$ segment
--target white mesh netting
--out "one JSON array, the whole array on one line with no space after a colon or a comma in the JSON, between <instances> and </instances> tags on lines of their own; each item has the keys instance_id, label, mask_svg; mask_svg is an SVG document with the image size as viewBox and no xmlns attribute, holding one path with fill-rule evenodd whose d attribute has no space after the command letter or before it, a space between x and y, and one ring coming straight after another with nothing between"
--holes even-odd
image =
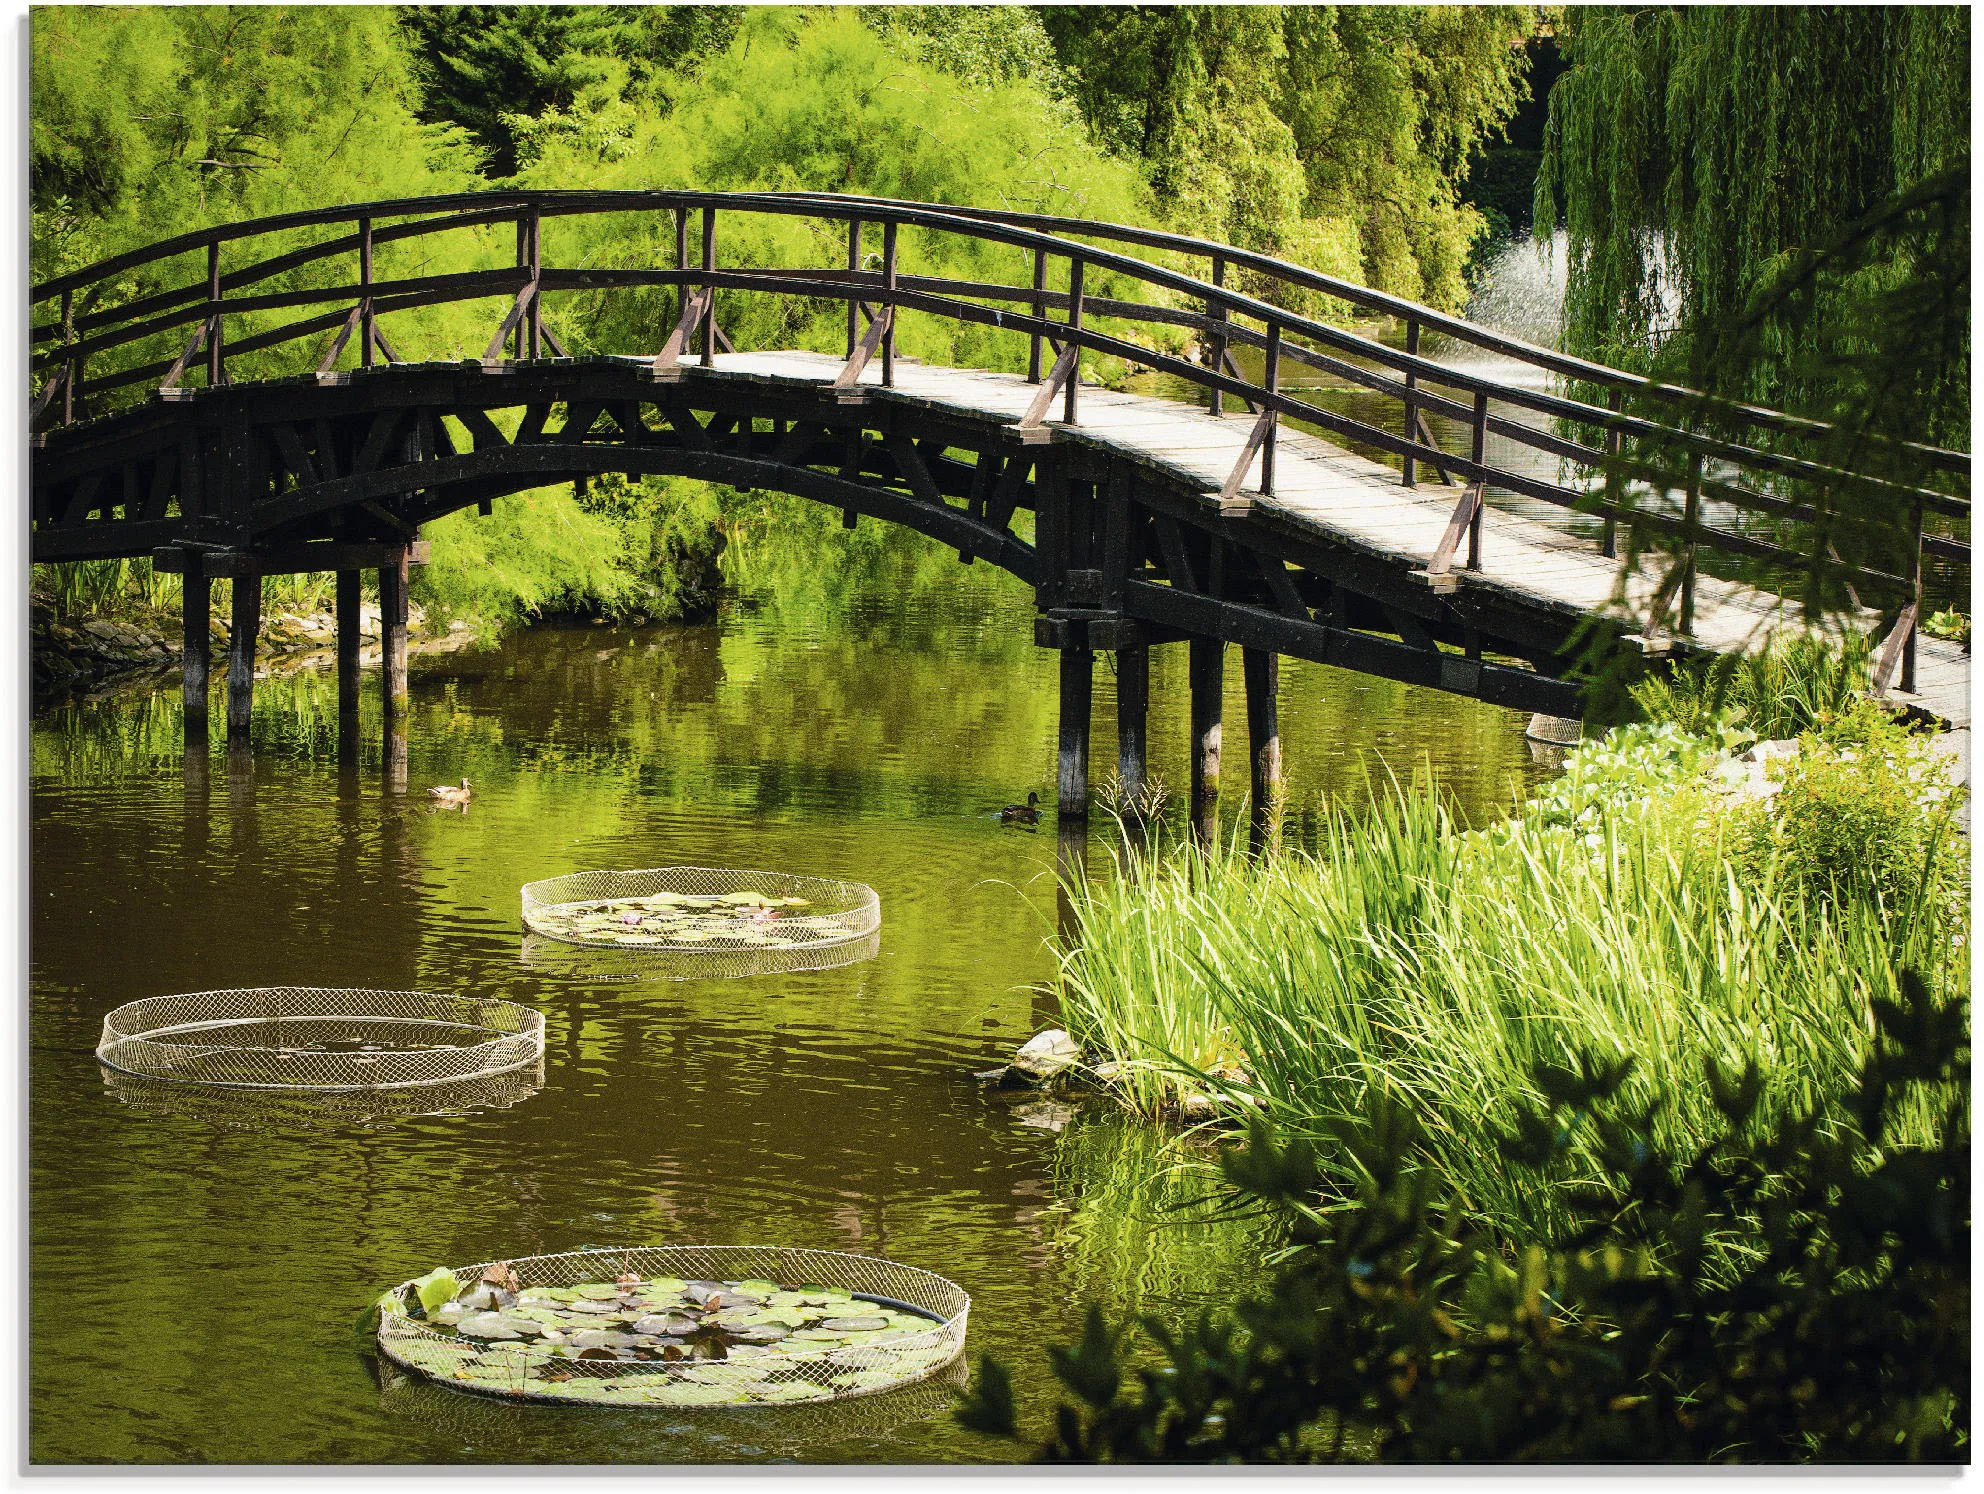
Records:
<instances>
[{"instance_id":1,"label":"white mesh netting","mask_svg":"<svg viewBox=\"0 0 1984 1494\"><path fill-rule=\"evenodd\" d=\"M539 1060L505 1072L431 1084L382 1089L243 1088L158 1079L103 1068L105 1091L120 1103L148 1114L179 1117L241 1131L378 1129L419 1117L464 1114L476 1110L508 1108L536 1094L546 1081L543 1061Z\"/></svg>"},{"instance_id":2,"label":"white mesh netting","mask_svg":"<svg viewBox=\"0 0 1984 1494\"><path fill-rule=\"evenodd\" d=\"M662 1416L651 1405L614 1411L611 1402L583 1403L589 1461L681 1461L686 1454L698 1461L729 1455L752 1460L807 1455L847 1441L890 1442L951 1407L970 1381L962 1356L923 1379L899 1388L836 1401L678 1408ZM559 1422L572 1414L567 1405L522 1397L464 1394L381 1358L375 1360L381 1410L481 1447L516 1455L508 1461L537 1462L545 1456L546 1417Z\"/></svg>"},{"instance_id":3,"label":"white mesh netting","mask_svg":"<svg viewBox=\"0 0 1984 1494\"><path fill-rule=\"evenodd\" d=\"M539 974L571 980L602 983L729 978L832 969L873 959L880 951L880 930L841 941L769 950L723 950L694 954L668 950L616 949L577 945L527 932L520 943L519 963Z\"/></svg>"},{"instance_id":4,"label":"white mesh netting","mask_svg":"<svg viewBox=\"0 0 1984 1494\"><path fill-rule=\"evenodd\" d=\"M530 934L597 955L611 955L611 961L565 961L526 940L525 962L547 967L569 964L573 975L628 979L702 979L827 968L872 957L879 947L880 899L871 887L833 879L734 869L677 866L639 870L581 872L524 885L521 918Z\"/></svg>"},{"instance_id":5,"label":"white mesh netting","mask_svg":"<svg viewBox=\"0 0 1984 1494\"><path fill-rule=\"evenodd\" d=\"M416 992L285 987L211 991L140 999L107 1014L97 1052L99 1063L124 1073L181 1083L282 1090L372 1090L438 1085L503 1073L537 1062L544 1053L545 1023L540 1012L495 999Z\"/></svg>"},{"instance_id":6,"label":"white mesh netting","mask_svg":"<svg viewBox=\"0 0 1984 1494\"><path fill-rule=\"evenodd\" d=\"M502 1317L509 1336L489 1338L496 1325L480 1322L474 1335L418 1318L418 1280L402 1283L380 1316L379 1347L395 1363L461 1389L536 1400L626 1406L705 1407L813 1403L870 1395L929 1377L957 1360L964 1346L970 1299L959 1286L933 1273L872 1257L788 1247L630 1247L593 1249L473 1265L452 1271L459 1292L474 1292L490 1267L507 1266L521 1293L515 1305L484 1317ZM637 1323L656 1313L700 1316L699 1330L678 1340L600 1328L589 1335L545 1327L523 1315L550 1290L617 1282L616 1292L586 1310L588 1323ZM773 1339L784 1298L824 1297L838 1314L822 1326L785 1331ZM707 1308L684 1308L699 1297Z\"/></svg>"}]
</instances>

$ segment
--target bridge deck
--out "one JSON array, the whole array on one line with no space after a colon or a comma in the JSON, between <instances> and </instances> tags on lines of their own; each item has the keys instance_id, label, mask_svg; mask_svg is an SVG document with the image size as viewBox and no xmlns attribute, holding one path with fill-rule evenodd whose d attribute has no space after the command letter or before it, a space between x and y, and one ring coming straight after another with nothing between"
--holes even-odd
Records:
<instances>
[{"instance_id":1,"label":"bridge deck","mask_svg":"<svg viewBox=\"0 0 1984 1494\"><path fill-rule=\"evenodd\" d=\"M1454 509L1458 491L1434 483L1406 490L1394 472L1309 433L1284 428L1277 439L1274 497L1253 500L1342 543L1399 563L1425 565L1437 548ZM1217 494L1240 455L1253 422L1243 413L1221 419L1177 401L1083 386L1077 427L1054 426L1059 435L1113 449L1170 470L1210 494ZM1488 507L1482 519L1481 570L1463 573L1462 585L1499 588L1532 605L1580 615L1608 608L1622 567L1574 536L1533 519ZM1018 375L917 364L898 358L894 388L882 390L878 363L871 363L859 383L872 397L944 408L1016 423L1039 390ZM1704 575L1697 581L1694 637L1718 653L1752 649L1779 627L1802 626L1775 595ZM709 370L685 356L681 366L688 377L808 384L830 383L843 365L837 356L803 352L719 354ZM1968 659L1957 645L1923 637L1918 645L1917 694L1907 698L1957 728L1968 728ZM1628 600L1645 606L1655 581L1643 572L1626 576Z\"/></svg>"}]
</instances>

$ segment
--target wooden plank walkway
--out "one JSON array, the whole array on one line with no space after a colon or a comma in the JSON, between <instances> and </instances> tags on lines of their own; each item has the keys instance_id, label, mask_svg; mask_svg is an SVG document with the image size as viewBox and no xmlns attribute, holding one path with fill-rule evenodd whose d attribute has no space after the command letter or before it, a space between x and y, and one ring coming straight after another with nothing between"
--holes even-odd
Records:
<instances>
[{"instance_id":1,"label":"wooden plank walkway","mask_svg":"<svg viewBox=\"0 0 1984 1494\"><path fill-rule=\"evenodd\" d=\"M1291 517L1329 539L1396 562L1424 566L1440 543L1460 492L1434 483L1407 490L1395 472L1307 432L1285 428L1278 434L1274 497L1249 492L1257 505ZM1085 386L1080 390L1077 427L1048 422L1060 438L1089 442L1161 467L1195 485L1213 501L1237 461L1253 422L1244 410L1223 419L1176 401ZM1490 506L1482 517L1481 570L1465 572L1463 585L1490 585L1531 606L1576 615L1609 610L1624 563L1606 560L1590 543L1564 530ZM1016 423L1039 390L1015 374L925 365L897 358L895 387L883 391L878 357L858 382L871 396ZM1778 630L1805 626L1778 596L1704 575L1697 580L1694 637L1702 645L1723 653L1754 650ZM838 356L805 352L719 354L709 370L687 355L680 364L689 377L811 385L833 382L843 363ZM1961 647L1924 637L1918 645L1917 693L1904 698L1961 730L1969 727L1969 666ZM1626 576L1626 596L1643 614L1656 579L1637 572ZM1871 630L1879 619L1867 611L1864 625Z\"/></svg>"}]
</instances>

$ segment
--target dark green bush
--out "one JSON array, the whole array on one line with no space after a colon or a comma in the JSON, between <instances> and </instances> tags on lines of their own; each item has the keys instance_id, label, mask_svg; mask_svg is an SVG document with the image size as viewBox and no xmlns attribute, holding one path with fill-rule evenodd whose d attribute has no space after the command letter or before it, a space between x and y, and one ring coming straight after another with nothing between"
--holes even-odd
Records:
<instances>
[{"instance_id":1,"label":"dark green bush","mask_svg":"<svg viewBox=\"0 0 1984 1494\"><path fill-rule=\"evenodd\" d=\"M1182 1331L1145 1319L1153 1367L1131 1357L1130 1329L1092 1312L1080 1343L1049 1351L1055 1375L1070 1394L1032 1441L1045 1462L1950 1462L1967 1458L1969 1420L1969 1155L1966 1015L1904 974L1902 1003L1876 1002L1877 1035L1854 1087L1773 1128L1757 1121L1758 1073L1707 1075L1727 1131L1693 1155L1665 1156L1650 1144L1649 1112L1619 1102L1624 1066L1594 1062L1537 1073L1544 1100L1496 1140L1508 1167L1565 1194L1575 1223L1550 1243L1493 1241L1432 1202L1427 1175L1411 1168L1412 1120L1380 1095L1330 1143L1358 1159L1366 1179L1354 1198L1327 1199L1312 1148L1278 1143L1262 1124L1221 1165L1236 1188L1289 1218L1290 1248L1263 1291ZM987 1358L958 1417L977 1431L1019 1436L1009 1374ZM1940 1145L1914 1151L1885 1145L1886 1126L1907 1093L1925 1089L1948 1110ZM1589 1128L1606 1163L1598 1181L1566 1181L1556 1165L1574 1131Z\"/></svg>"}]
</instances>

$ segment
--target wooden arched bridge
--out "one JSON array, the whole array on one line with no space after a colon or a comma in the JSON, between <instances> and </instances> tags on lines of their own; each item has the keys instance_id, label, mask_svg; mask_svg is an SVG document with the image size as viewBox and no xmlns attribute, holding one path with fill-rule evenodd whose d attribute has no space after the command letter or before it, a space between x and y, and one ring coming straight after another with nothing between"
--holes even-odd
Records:
<instances>
[{"instance_id":1,"label":"wooden arched bridge","mask_svg":"<svg viewBox=\"0 0 1984 1494\"><path fill-rule=\"evenodd\" d=\"M359 572L379 571L389 736L404 714L406 589L422 523L512 492L614 472L671 474L791 493L907 526L1034 586L1037 642L1061 654L1060 809L1085 814L1093 654L1118 653L1119 772L1128 795L1142 787L1149 647L1183 641L1191 651L1194 801L1202 808L1217 779L1224 645L1242 647L1256 804L1272 799L1280 776L1275 701L1278 656L1316 660L1562 718L1581 714L1573 634L1591 618L1656 655L1751 647L1783 611L1778 596L1715 577L1717 556L1807 570L1773 526L1813 520L1799 483L1868 482L1798 454L1823 428L1766 410L1736 411L1756 442L1689 434L1678 423L1695 398L1256 253L1155 231L1036 215L829 195L579 191L478 194L347 206L207 229L111 259L33 289L32 556L41 562L142 555L185 578L187 732L206 739L210 578L234 577L228 727L246 736L261 575L336 571L342 718L356 719ZM1917 637L1926 566L1967 589L1968 455L1914 448L1930 478L1886 495L1913 517L1916 542L1906 564L1851 576L1878 644L1876 683L1968 724L1962 653ZM724 303L745 295L845 304L845 343L833 352L732 347ZM604 291L654 307L648 346L574 357L544 315L547 298ZM546 250L547 233L596 215L630 215L673 237L674 264L601 265ZM1025 374L927 365L896 355L898 321L913 316L985 327ZM766 216L805 220L843 263L812 267L736 263L725 225ZM490 303L481 357L435 361L402 341L412 309L470 300ZM918 274L911 247L945 236L977 242L973 263L1009 265L1012 284ZM1202 404L1085 385L1083 357L1121 360L1182 380ZM1340 413L1281 377L1310 368L1387 402L1382 424ZM1290 309L1324 297L1403 325L1398 348ZM437 235L500 241L500 264L458 273L424 272ZM1420 352L1425 333L1535 375L1504 380ZM1489 439L1557 457L1559 481L1490 462ZM1676 536L1679 563L1634 567L1632 535ZM1442 450L1427 417L1458 423L1467 449ZM1682 451L1680 472L1635 463L1635 450ZM1531 501L1520 515L1484 502L1490 488Z\"/></svg>"}]
</instances>

